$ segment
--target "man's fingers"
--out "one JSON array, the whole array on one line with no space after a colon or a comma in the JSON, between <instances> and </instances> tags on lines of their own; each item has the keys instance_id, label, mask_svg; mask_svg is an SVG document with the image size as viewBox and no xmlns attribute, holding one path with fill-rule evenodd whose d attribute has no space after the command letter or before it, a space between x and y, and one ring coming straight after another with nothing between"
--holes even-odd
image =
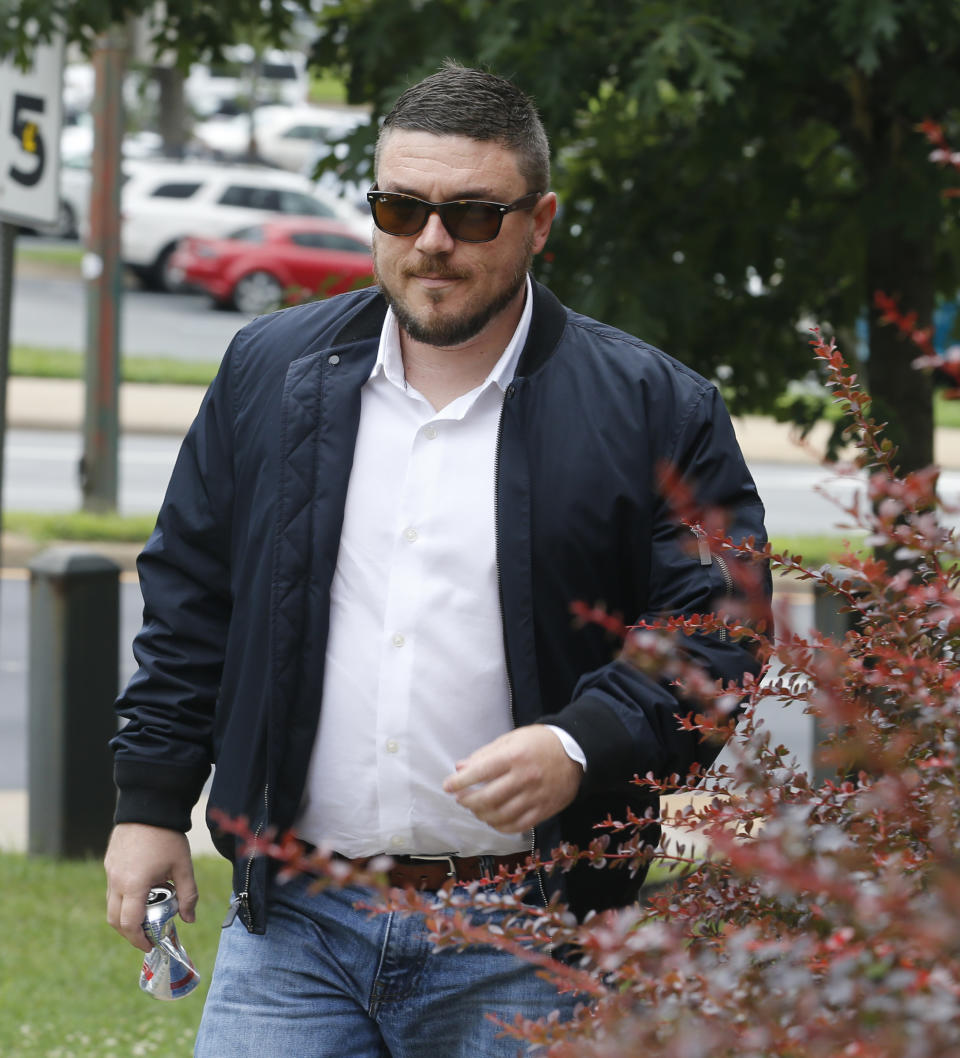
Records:
<instances>
[{"instance_id":1,"label":"man's fingers","mask_svg":"<svg viewBox=\"0 0 960 1058\"><path fill-rule=\"evenodd\" d=\"M504 801L472 807L465 805L478 819L494 829L505 834L519 834L531 828L542 818L539 804L531 801L522 794Z\"/></svg>"},{"instance_id":2,"label":"man's fingers","mask_svg":"<svg viewBox=\"0 0 960 1058\"><path fill-rule=\"evenodd\" d=\"M149 950L150 944L140 928L139 935L135 933L133 937L127 937L124 931L122 920L123 897L116 889L109 889L107 900L107 920L109 925L136 946L145 951Z\"/></svg>"},{"instance_id":3,"label":"man's fingers","mask_svg":"<svg viewBox=\"0 0 960 1058\"><path fill-rule=\"evenodd\" d=\"M490 822L493 815L502 809L505 802L513 798L506 796L502 798L496 796L486 788L476 791L469 791L458 796L457 801L461 806L469 811L477 818L483 822Z\"/></svg>"},{"instance_id":4,"label":"man's fingers","mask_svg":"<svg viewBox=\"0 0 960 1058\"><path fill-rule=\"evenodd\" d=\"M530 783L524 781L523 776L514 772L508 772L489 781L472 785L456 794L457 802L480 817L482 813L488 813L518 797L530 794Z\"/></svg>"},{"instance_id":5,"label":"man's fingers","mask_svg":"<svg viewBox=\"0 0 960 1058\"><path fill-rule=\"evenodd\" d=\"M485 747L463 761L457 762L455 772L444 780L443 789L448 793L457 793L477 784L490 782L508 770L509 764L504 758L485 751Z\"/></svg>"},{"instance_id":6,"label":"man's fingers","mask_svg":"<svg viewBox=\"0 0 960 1058\"><path fill-rule=\"evenodd\" d=\"M187 861L186 865L174 874L172 880L176 888L180 917L186 922L191 923L195 921L195 910L198 898L198 893L191 861Z\"/></svg>"},{"instance_id":7,"label":"man's fingers","mask_svg":"<svg viewBox=\"0 0 960 1058\"><path fill-rule=\"evenodd\" d=\"M142 930L142 925L145 915L146 901L149 889L139 890L133 883L119 882L108 886L107 897L107 920L109 925L136 947L146 952L152 947Z\"/></svg>"},{"instance_id":8,"label":"man's fingers","mask_svg":"<svg viewBox=\"0 0 960 1058\"><path fill-rule=\"evenodd\" d=\"M112 898L108 907L108 922L133 946L147 953L153 947L143 931L142 924L145 917L147 891L141 896L129 892Z\"/></svg>"},{"instance_id":9,"label":"man's fingers","mask_svg":"<svg viewBox=\"0 0 960 1058\"><path fill-rule=\"evenodd\" d=\"M537 783L525 781L512 773L486 785L461 793L457 798L458 803L469 810L476 818L502 833L520 833L530 828L555 811L549 792Z\"/></svg>"}]
</instances>

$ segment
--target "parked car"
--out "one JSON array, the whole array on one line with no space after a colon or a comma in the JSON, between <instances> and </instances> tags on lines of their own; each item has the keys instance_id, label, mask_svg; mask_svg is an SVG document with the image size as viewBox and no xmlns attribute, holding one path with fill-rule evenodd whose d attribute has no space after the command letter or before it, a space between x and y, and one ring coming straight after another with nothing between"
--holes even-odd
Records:
<instances>
[{"instance_id":1,"label":"parked car","mask_svg":"<svg viewBox=\"0 0 960 1058\"><path fill-rule=\"evenodd\" d=\"M224 47L222 61L210 65L193 63L184 84L185 97L192 110L200 117L208 117L217 113L238 113L255 93L255 103L279 103L297 105L306 102L309 84L305 55L299 50L284 51L269 49L258 56L248 43Z\"/></svg>"},{"instance_id":2,"label":"parked car","mask_svg":"<svg viewBox=\"0 0 960 1058\"><path fill-rule=\"evenodd\" d=\"M77 115L77 119L63 126L60 139L61 156L64 160L85 161L88 166L92 158L94 143L94 128L92 116L88 113ZM123 137L121 145L123 158L149 158L162 156L163 148L162 137L154 131L143 130L138 132L127 131Z\"/></svg>"},{"instance_id":3,"label":"parked car","mask_svg":"<svg viewBox=\"0 0 960 1058\"><path fill-rule=\"evenodd\" d=\"M254 136L257 155L262 162L295 172L302 172L309 161L338 150L337 141L358 126L369 122L369 116L364 110L313 106L261 106L249 114L213 118L194 126L192 149L217 159L237 160L249 156L252 130Z\"/></svg>"},{"instance_id":4,"label":"parked car","mask_svg":"<svg viewBox=\"0 0 960 1058\"><path fill-rule=\"evenodd\" d=\"M36 225L27 229L41 235L62 239L78 238L86 229L88 223L91 179L89 160L74 157L61 159L59 209L56 221L50 224Z\"/></svg>"},{"instance_id":5,"label":"parked car","mask_svg":"<svg viewBox=\"0 0 960 1058\"><path fill-rule=\"evenodd\" d=\"M178 242L189 234L216 238L279 214L320 217L341 221L360 239L370 241L371 223L352 205L321 190L307 177L265 167L155 161L150 163L129 163L130 175L121 192L121 255L125 265L152 289L171 290L176 278L169 272L170 259Z\"/></svg>"},{"instance_id":6,"label":"parked car","mask_svg":"<svg viewBox=\"0 0 960 1058\"><path fill-rule=\"evenodd\" d=\"M171 258L170 266L183 285L203 290L221 307L233 307L244 313L258 314L317 295L328 296L369 284L373 277L372 257L369 246L338 222L311 218L283 217L253 225L220 239L189 237L183 240Z\"/></svg>"}]
</instances>

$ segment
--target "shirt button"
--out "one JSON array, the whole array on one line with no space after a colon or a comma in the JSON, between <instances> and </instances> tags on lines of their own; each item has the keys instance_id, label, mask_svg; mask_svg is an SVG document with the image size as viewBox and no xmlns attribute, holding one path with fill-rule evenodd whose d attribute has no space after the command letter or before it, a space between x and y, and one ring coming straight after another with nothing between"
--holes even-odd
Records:
<instances>
[{"instance_id":1,"label":"shirt button","mask_svg":"<svg viewBox=\"0 0 960 1058\"><path fill-rule=\"evenodd\" d=\"M391 836L390 842L391 846L396 848L401 846L404 844L404 840L402 836L398 835Z\"/></svg>"},{"instance_id":2,"label":"shirt button","mask_svg":"<svg viewBox=\"0 0 960 1058\"><path fill-rule=\"evenodd\" d=\"M386 748L389 753L394 753L398 752L399 748L399 743L394 739L388 739L386 742Z\"/></svg>"},{"instance_id":3,"label":"shirt button","mask_svg":"<svg viewBox=\"0 0 960 1058\"><path fill-rule=\"evenodd\" d=\"M418 539L418 531L414 528L411 527L404 530L403 534L406 540L413 542Z\"/></svg>"},{"instance_id":4,"label":"shirt button","mask_svg":"<svg viewBox=\"0 0 960 1058\"><path fill-rule=\"evenodd\" d=\"M430 425L424 428L424 433L425 437L430 440L435 439L438 435L438 431L436 427Z\"/></svg>"},{"instance_id":5,"label":"shirt button","mask_svg":"<svg viewBox=\"0 0 960 1058\"><path fill-rule=\"evenodd\" d=\"M401 634L398 633L393 635L392 640L393 645L398 648L403 647L405 642L405 637Z\"/></svg>"}]
</instances>

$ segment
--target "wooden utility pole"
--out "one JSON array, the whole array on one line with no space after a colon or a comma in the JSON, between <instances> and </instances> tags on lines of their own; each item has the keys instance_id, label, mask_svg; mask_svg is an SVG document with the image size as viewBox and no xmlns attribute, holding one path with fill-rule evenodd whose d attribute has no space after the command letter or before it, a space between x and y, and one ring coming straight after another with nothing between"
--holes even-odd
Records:
<instances>
[{"instance_id":1,"label":"wooden utility pole","mask_svg":"<svg viewBox=\"0 0 960 1058\"><path fill-rule=\"evenodd\" d=\"M123 133L122 85L125 63L126 34L119 26L100 38L95 51L94 140L89 235L83 268L87 289L86 396L81 482L84 509L94 511L116 510L118 492L119 378L119 344L123 289L120 253L120 221L121 149Z\"/></svg>"}]
</instances>

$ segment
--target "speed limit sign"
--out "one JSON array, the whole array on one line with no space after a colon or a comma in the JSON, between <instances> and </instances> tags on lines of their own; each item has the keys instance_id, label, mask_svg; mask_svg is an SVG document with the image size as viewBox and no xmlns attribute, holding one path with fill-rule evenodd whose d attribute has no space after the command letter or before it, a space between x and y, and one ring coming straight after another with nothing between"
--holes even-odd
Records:
<instances>
[{"instance_id":1,"label":"speed limit sign","mask_svg":"<svg viewBox=\"0 0 960 1058\"><path fill-rule=\"evenodd\" d=\"M62 82L65 41L61 38L52 42L35 46L31 67L22 70L11 57L0 64L0 219L23 222L50 223L57 219L59 204L60 135L62 120Z\"/></svg>"}]
</instances>

